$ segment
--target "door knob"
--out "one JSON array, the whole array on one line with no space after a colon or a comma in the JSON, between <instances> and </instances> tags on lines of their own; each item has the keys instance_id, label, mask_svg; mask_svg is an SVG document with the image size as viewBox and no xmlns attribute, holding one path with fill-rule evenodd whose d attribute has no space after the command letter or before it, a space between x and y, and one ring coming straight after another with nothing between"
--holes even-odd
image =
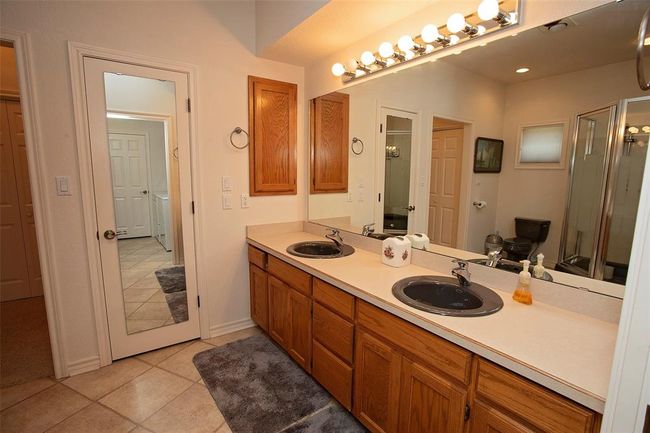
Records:
<instances>
[{"instance_id":1,"label":"door knob","mask_svg":"<svg viewBox=\"0 0 650 433\"><path fill-rule=\"evenodd\" d=\"M410 212L414 211L415 210L415 206L411 205L405 208L405 209L409 211Z\"/></svg>"},{"instance_id":2,"label":"door knob","mask_svg":"<svg viewBox=\"0 0 650 433\"><path fill-rule=\"evenodd\" d=\"M147 193L148 195L148 190L142 190L141 192L146 195Z\"/></svg>"},{"instance_id":3,"label":"door knob","mask_svg":"<svg viewBox=\"0 0 650 433\"><path fill-rule=\"evenodd\" d=\"M116 236L116 235L115 231L108 229L110 230L106 230L103 235L105 239L110 240L114 239Z\"/></svg>"}]
</instances>

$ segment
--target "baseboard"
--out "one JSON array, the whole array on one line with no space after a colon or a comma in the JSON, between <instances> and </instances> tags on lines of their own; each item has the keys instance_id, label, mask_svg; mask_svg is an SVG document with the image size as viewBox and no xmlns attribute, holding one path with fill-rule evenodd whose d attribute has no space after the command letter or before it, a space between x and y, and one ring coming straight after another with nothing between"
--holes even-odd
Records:
<instances>
[{"instance_id":1,"label":"baseboard","mask_svg":"<svg viewBox=\"0 0 650 433\"><path fill-rule=\"evenodd\" d=\"M210 326L210 338L216 337L249 328L256 326L256 324L249 318L248 318L217 325Z\"/></svg>"},{"instance_id":2,"label":"baseboard","mask_svg":"<svg viewBox=\"0 0 650 433\"><path fill-rule=\"evenodd\" d=\"M86 358L82 359L67 364L67 370L68 376L73 376L87 372L99 369L101 367L99 355Z\"/></svg>"}]
</instances>

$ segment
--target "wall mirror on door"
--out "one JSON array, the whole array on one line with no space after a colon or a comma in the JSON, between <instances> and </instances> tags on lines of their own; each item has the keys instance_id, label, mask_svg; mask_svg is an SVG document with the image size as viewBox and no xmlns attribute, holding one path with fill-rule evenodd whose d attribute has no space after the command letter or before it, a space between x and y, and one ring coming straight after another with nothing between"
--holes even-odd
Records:
<instances>
[{"instance_id":1,"label":"wall mirror on door","mask_svg":"<svg viewBox=\"0 0 650 433\"><path fill-rule=\"evenodd\" d=\"M107 307L111 345L114 359L196 337L199 333L191 206L191 179L189 159L189 116L185 109L187 97L187 76L180 73L94 59L84 59L90 128L94 186L104 289Z\"/></svg>"},{"instance_id":2,"label":"wall mirror on door","mask_svg":"<svg viewBox=\"0 0 650 433\"><path fill-rule=\"evenodd\" d=\"M646 114L647 100L636 81L635 41L647 3L628 1L610 3L524 32L370 80L357 80L336 91L349 97L349 129L344 135L364 140L364 153L356 155L348 144L348 192L309 196L309 220L357 233L369 233L362 226L374 223L374 238L418 232L427 234L431 241L428 251L466 259L504 271L519 272L522 259L530 258L534 263L541 252L546 269L545 279L622 298L650 127ZM502 152L492 165L475 152L478 137L502 145ZM414 114L418 125L391 127L390 123L406 116L384 113L387 108ZM475 170L476 159L491 169ZM497 260L486 260L491 251Z\"/></svg>"}]
</instances>

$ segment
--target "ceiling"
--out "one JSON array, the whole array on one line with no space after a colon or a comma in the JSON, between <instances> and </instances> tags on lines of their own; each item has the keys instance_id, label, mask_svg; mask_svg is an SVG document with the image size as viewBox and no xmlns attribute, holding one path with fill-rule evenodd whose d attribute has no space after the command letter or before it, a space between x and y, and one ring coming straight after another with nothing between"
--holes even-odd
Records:
<instances>
[{"instance_id":1,"label":"ceiling","mask_svg":"<svg viewBox=\"0 0 650 433\"><path fill-rule=\"evenodd\" d=\"M263 57L278 61L305 66L310 64L318 59L342 50L350 45L351 41L356 41L387 27L396 21L409 16L441 0L332 0L273 44L265 48L258 54Z\"/></svg>"},{"instance_id":2,"label":"ceiling","mask_svg":"<svg viewBox=\"0 0 650 433\"><path fill-rule=\"evenodd\" d=\"M516 36L498 40L483 47L477 47L455 56L445 57L444 61L470 71L504 83L509 84L582 70L619 62L635 58L636 41L640 22L649 2L637 0L626 0L619 3L611 3L561 20L569 25L563 31L549 32L543 27L531 29L521 33ZM530 71L523 74L514 73L520 67L529 67Z\"/></svg>"}]
</instances>

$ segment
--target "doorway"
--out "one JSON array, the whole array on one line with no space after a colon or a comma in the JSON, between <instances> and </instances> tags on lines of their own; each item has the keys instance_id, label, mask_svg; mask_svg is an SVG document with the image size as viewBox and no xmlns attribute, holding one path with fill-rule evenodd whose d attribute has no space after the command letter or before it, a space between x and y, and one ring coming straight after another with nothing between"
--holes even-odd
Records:
<instances>
[{"instance_id":1,"label":"doorway","mask_svg":"<svg viewBox=\"0 0 650 433\"><path fill-rule=\"evenodd\" d=\"M464 133L465 124L457 121L434 117L432 127L432 144L429 199L428 235L432 243L453 248L457 248L458 229L463 161Z\"/></svg>"},{"instance_id":2,"label":"doorway","mask_svg":"<svg viewBox=\"0 0 650 433\"><path fill-rule=\"evenodd\" d=\"M2 66L0 77L0 242L1 275L0 280L0 386L5 387L43 377L54 376L54 371L45 304L28 165L28 160L16 60L16 52L12 42L0 41Z\"/></svg>"},{"instance_id":3,"label":"doorway","mask_svg":"<svg viewBox=\"0 0 650 433\"><path fill-rule=\"evenodd\" d=\"M190 143L188 101L188 76L184 73L88 57L83 57L83 67L88 118L95 212L101 273L108 321L111 355L114 360L199 337L200 333L194 241L193 206L190 161Z\"/></svg>"}]
</instances>

